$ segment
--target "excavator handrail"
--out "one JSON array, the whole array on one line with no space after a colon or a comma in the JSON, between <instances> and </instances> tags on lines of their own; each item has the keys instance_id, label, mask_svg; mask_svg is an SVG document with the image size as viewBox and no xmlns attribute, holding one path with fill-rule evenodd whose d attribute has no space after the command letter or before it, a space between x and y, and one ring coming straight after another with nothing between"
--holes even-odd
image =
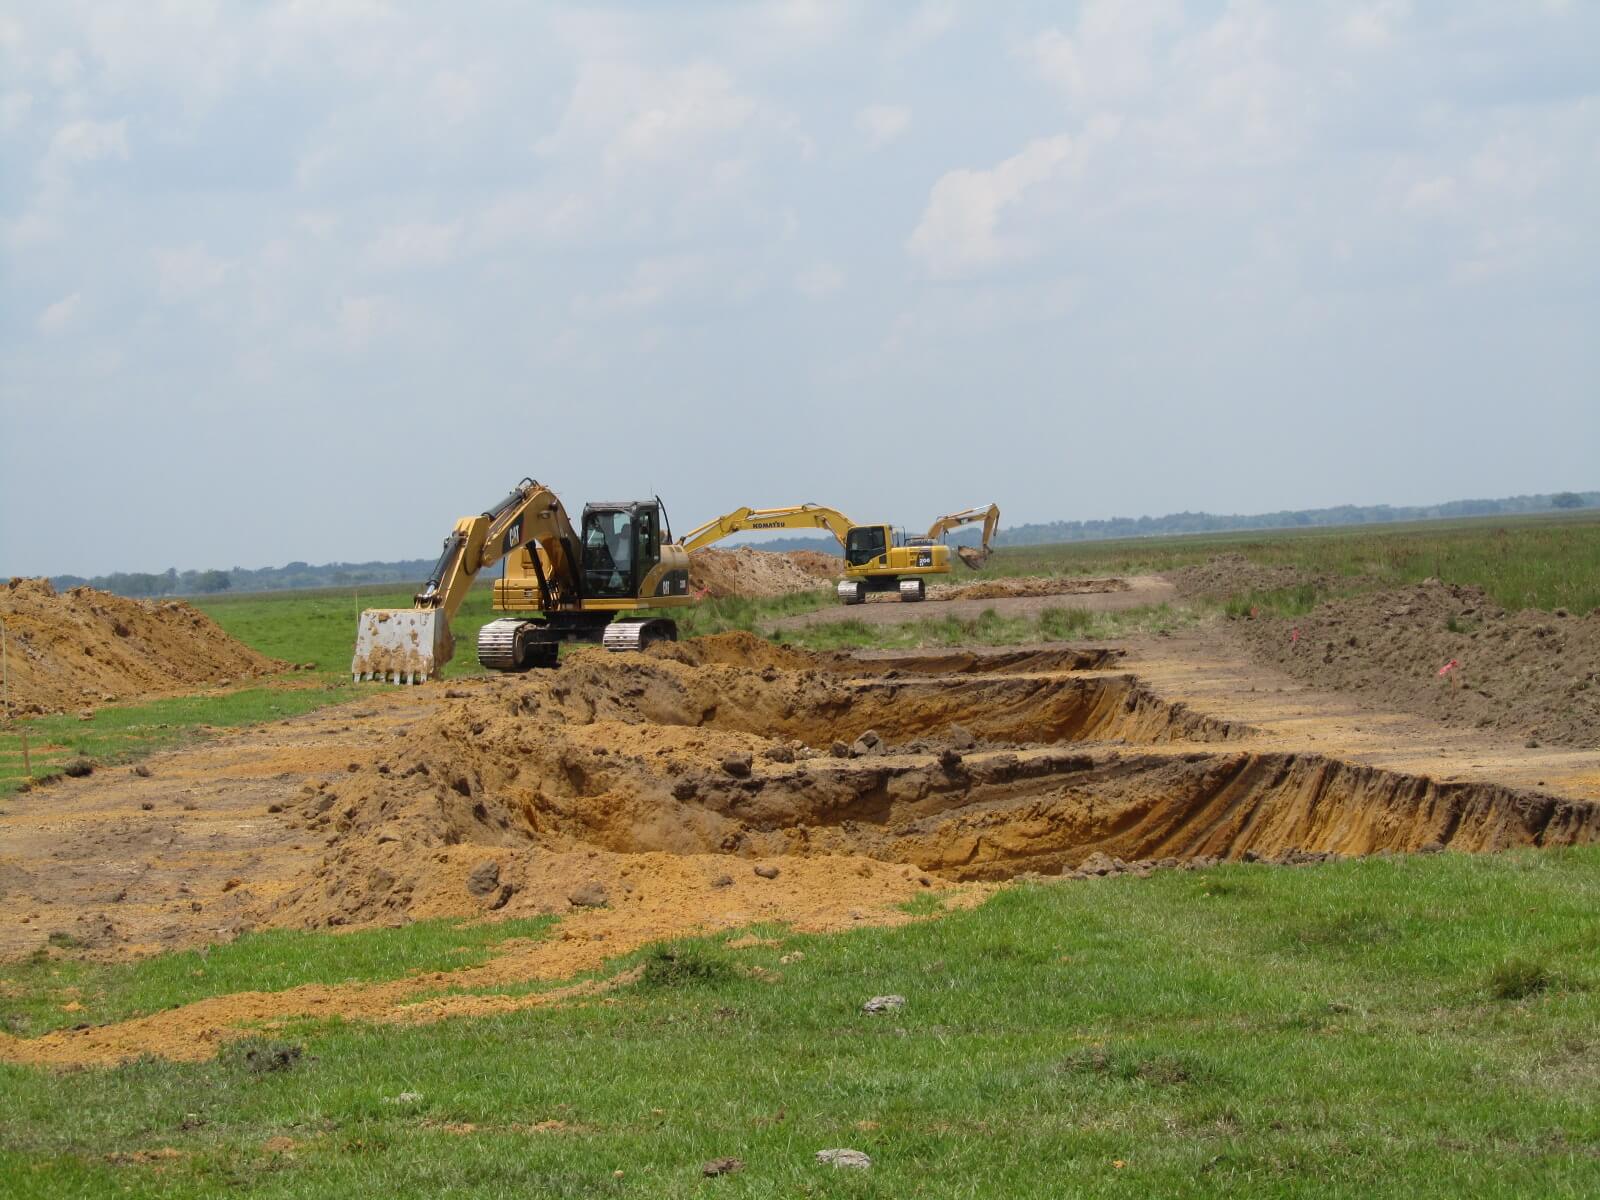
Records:
<instances>
[{"instance_id":1,"label":"excavator handrail","mask_svg":"<svg viewBox=\"0 0 1600 1200\"><path fill-rule=\"evenodd\" d=\"M680 538L677 544L689 551L703 548L734 534L754 529L823 528L835 536L841 546L845 545L848 533L857 524L836 509L810 503L798 505L761 509L745 506L708 521Z\"/></svg>"}]
</instances>

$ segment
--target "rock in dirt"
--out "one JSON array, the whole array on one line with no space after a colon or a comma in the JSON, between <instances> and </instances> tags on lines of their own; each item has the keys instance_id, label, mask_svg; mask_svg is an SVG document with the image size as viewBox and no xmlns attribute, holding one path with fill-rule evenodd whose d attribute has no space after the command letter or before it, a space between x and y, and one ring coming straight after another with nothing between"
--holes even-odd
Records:
<instances>
[{"instance_id":1,"label":"rock in dirt","mask_svg":"<svg viewBox=\"0 0 1600 1200\"><path fill-rule=\"evenodd\" d=\"M745 1165L744 1161L735 1157L724 1157L711 1160L703 1164L701 1168L701 1174L706 1177L716 1177L737 1172L744 1169Z\"/></svg>"},{"instance_id":2,"label":"rock in dirt","mask_svg":"<svg viewBox=\"0 0 1600 1200\"><path fill-rule=\"evenodd\" d=\"M475 897L483 898L494 892L500 885L500 867L497 860L487 859L478 864L468 875L466 885L468 892Z\"/></svg>"},{"instance_id":3,"label":"rock in dirt","mask_svg":"<svg viewBox=\"0 0 1600 1200\"><path fill-rule=\"evenodd\" d=\"M767 748L763 752L763 757L770 761L788 764L796 761L796 753L794 748L786 744L778 744Z\"/></svg>"},{"instance_id":4,"label":"rock in dirt","mask_svg":"<svg viewBox=\"0 0 1600 1200\"><path fill-rule=\"evenodd\" d=\"M834 1148L816 1151L815 1158L819 1164L842 1168L866 1169L872 1167L872 1159L864 1152L849 1148Z\"/></svg>"},{"instance_id":5,"label":"rock in dirt","mask_svg":"<svg viewBox=\"0 0 1600 1200\"><path fill-rule=\"evenodd\" d=\"M953 723L947 727L946 739L954 749L963 751L974 749L977 745L977 739L964 725Z\"/></svg>"},{"instance_id":6,"label":"rock in dirt","mask_svg":"<svg viewBox=\"0 0 1600 1200\"><path fill-rule=\"evenodd\" d=\"M754 874L765 879L776 879L780 874L780 870L778 867L765 864L761 864L754 867Z\"/></svg>"},{"instance_id":7,"label":"rock in dirt","mask_svg":"<svg viewBox=\"0 0 1600 1200\"><path fill-rule=\"evenodd\" d=\"M850 757L851 751L851 747L843 741L835 740L830 744L830 754L836 758L846 758Z\"/></svg>"},{"instance_id":8,"label":"rock in dirt","mask_svg":"<svg viewBox=\"0 0 1600 1200\"><path fill-rule=\"evenodd\" d=\"M89 758L80 756L69 760L62 768L63 773L69 777L76 778L86 777L94 771L94 762Z\"/></svg>"},{"instance_id":9,"label":"rock in dirt","mask_svg":"<svg viewBox=\"0 0 1600 1200\"><path fill-rule=\"evenodd\" d=\"M885 743L879 734L874 730L869 729L861 734L850 747L850 757L861 757L881 753L885 750Z\"/></svg>"},{"instance_id":10,"label":"rock in dirt","mask_svg":"<svg viewBox=\"0 0 1600 1200\"><path fill-rule=\"evenodd\" d=\"M609 903L609 894L605 885L597 881L591 881L574 888L568 895L569 902L576 907L585 908L606 907Z\"/></svg>"},{"instance_id":11,"label":"rock in dirt","mask_svg":"<svg viewBox=\"0 0 1600 1200\"><path fill-rule=\"evenodd\" d=\"M714 888L725 888L733 886L734 882L733 878L729 875L723 874L712 881L710 886Z\"/></svg>"},{"instance_id":12,"label":"rock in dirt","mask_svg":"<svg viewBox=\"0 0 1600 1200\"><path fill-rule=\"evenodd\" d=\"M871 1015L876 1015L898 1010L904 1008L907 1002L904 996L894 994L871 997L862 1006L862 1012Z\"/></svg>"},{"instance_id":13,"label":"rock in dirt","mask_svg":"<svg viewBox=\"0 0 1600 1200\"><path fill-rule=\"evenodd\" d=\"M751 774L753 763L752 755L746 752L730 753L722 759L721 766L726 773L737 778L745 778Z\"/></svg>"}]
</instances>

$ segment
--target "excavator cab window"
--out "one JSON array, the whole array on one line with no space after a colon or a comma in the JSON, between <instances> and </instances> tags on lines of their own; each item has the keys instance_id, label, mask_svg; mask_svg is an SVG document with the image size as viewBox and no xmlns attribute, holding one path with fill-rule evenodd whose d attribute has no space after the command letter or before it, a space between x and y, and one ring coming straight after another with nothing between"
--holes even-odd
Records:
<instances>
[{"instance_id":1,"label":"excavator cab window","mask_svg":"<svg viewBox=\"0 0 1600 1200\"><path fill-rule=\"evenodd\" d=\"M631 509L587 509L583 516L582 555L584 596L598 598L632 598L636 593L634 574L635 558L635 525Z\"/></svg>"},{"instance_id":2,"label":"excavator cab window","mask_svg":"<svg viewBox=\"0 0 1600 1200\"><path fill-rule=\"evenodd\" d=\"M846 539L845 555L847 564L853 566L866 565L886 553L888 549L885 536L886 526L859 526L849 530Z\"/></svg>"}]
</instances>

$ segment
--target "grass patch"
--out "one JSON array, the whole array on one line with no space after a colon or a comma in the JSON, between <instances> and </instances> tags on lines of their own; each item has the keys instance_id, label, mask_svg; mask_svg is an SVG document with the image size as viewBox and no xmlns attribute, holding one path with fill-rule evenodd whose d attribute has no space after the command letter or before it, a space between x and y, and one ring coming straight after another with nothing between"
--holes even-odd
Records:
<instances>
[{"instance_id":1,"label":"grass patch","mask_svg":"<svg viewBox=\"0 0 1600 1200\"><path fill-rule=\"evenodd\" d=\"M1408 523L1382 526L1137 538L1052 545L999 547L976 578L1039 575L1094 576L1162 572L1202 563L1219 554L1236 553L1264 566L1286 565L1337 578L1352 589L1401 586L1436 577L1448 583L1480 587L1507 610L1565 608L1576 614L1600 607L1600 513L1584 512Z\"/></svg>"},{"instance_id":2,"label":"grass patch","mask_svg":"<svg viewBox=\"0 0 1600 1200\"><path fill-rule=\"evenodd\" d=\"M193 1065L149 1060L71 1075L0 1065L0 1171L40 1197L129 1192L182 1197L227 1193L262 1197L436 1195L642 1196L1026 1196L1582 1196L1600 1191L1600 1123L1592 1100L1600 1069L1592 945L1600 914L1600 848L1556 852L1368 859L1294 871L1235 865L1203 873L1225 885L1203 898L1191 873L1006 889L984 905L930 921L728 950L713 942L677 942L627 958L653 978L595 1000L423 1026L322 1023L276 1034L251 1049L304 1048L285 1070L254 1070L240 1057ZM1485 980L1515 957L1564 980L1513 1012L1486 999ZM813 1153L848 1145L873 1155L870 1173L822 1170ZM869 995L905 995L906 1008L880 1017L859 1012ZM708 1183L699 1165L731 1154L746 1170Z\"/></svg>"},{"instance_id":3,"label":"grass patch","mask_svg":"<svg viewBox=\"0 0 1600 1200\"><path fill-rule=\"evenodd\" d=\"M379 929L333 934L284 929L247 933L232 942L200 950L156 956L131 963L105 964L40 954L25 962L0 964L0 1029L28 1037L66 1026L122 1020L210 997L246 991L279 991L308 983L356 983L398 979L417 972L446 971L482 964L508 939L543 936L555 920L549 916L521 920L475 924L452 920L421 921L396 930ZM65 934L51 934L49 945L70 950L73 939Z\"/></svg>"},{"instance_id":4,"label":"grass patch","mask_svg":"<svg viewBox=\"0 0 1600 1200\"><path fill-rule=\"evenodd\" d=\"M970 645L997 646L1066 641L1109 640L1137 633L1168 632L1197 623L1215 607L1201 602L1162 604L1098 613L1070 606L1047 608L1035 615L1007 616L990 607L973 619L950 616L913 620L892 624L874 624L853 618L771 632L772 639L809 650L957 648Z\"/></svg>"},{"instance_id":5,"label":"grass patch","mask_svg":"<svg viewBox=\"0 0 1600 1200\"><path fill-rule=\"evenodd\" d=\"M297 682L254 687L226 693L185 696L100 708L86 721L75 715L45 716L17 722L15 727L0 729L0 796L15 790L24 777L19 729L26 729L34 781L64 772L77 759L101 766L127 763L149 754L202 738L213 730L243 726L295 716L354 697L358 693L346 684L301 680Z\"/></svg>"},{"instance_id":6,"label":"grass patch","mask_svg":"<svg viewBox=\"0 0 1600 1200\"><path fill-rule=\"evenodd\" d=\"M1497 1000L1520 1000L1544 991L1553 984L1551 973L1542 965L1520 957L1510 959L1496 967L1490 974L1488 988L1491 995Z\"/></svg>"}]
</instances>

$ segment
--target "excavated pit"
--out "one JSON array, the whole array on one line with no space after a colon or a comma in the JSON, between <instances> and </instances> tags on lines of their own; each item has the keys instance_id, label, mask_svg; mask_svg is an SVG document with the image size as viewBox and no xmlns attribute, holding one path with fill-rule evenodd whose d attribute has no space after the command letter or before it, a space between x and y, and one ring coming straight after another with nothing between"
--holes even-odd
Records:
<instances>
[{"instance_id":1,"label":"excavated pit","mask_svg":"<svg viewBox=\"0 0 1600 1200\"><path fill-rule=\"evenodd\" d=\"M1600 834L1600 807L1489 784L1443 782L1327 758L1244 745L1255 731L1165 702L1127 674L1073 671L1077 651L1057 657L940 655L863 663L784 650L749 639L752 666L731 665L741 650L737 637L641 657L579 652L557 672L490 684L413 727L389 757L295 798L308 830L332 837L316 881L283 898L283 913L311 924L383 919L438 891L427 859L453 847L480 846L533 854L722 855L748 859L853 855L965 881L1072 872L1095 854L1142 861L1364 854L1446 847L1467 851L1594 842Z\"/></svg>"}]
</instances>

